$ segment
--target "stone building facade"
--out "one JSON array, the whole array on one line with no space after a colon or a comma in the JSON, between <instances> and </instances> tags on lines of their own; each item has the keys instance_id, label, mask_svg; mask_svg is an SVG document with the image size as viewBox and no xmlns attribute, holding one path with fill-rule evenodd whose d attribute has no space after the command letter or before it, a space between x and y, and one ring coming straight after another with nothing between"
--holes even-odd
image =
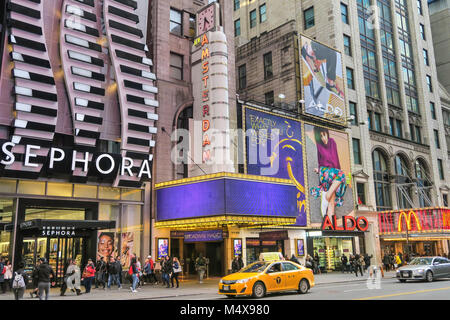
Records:
<instances>
[{"instance_id":1,"label":"stone building facade","mask_svg":"<svg viewBox=\"0 0 450 320\"><path fill-rule=\"evenodd\" d=\"M245 62L252 63L251 59L241 60L241 53L250 49L276 30L287 35L292 31L284 31L287 25L295 25L294 31L307 36L342 52L346 89L347 115L353 116L354 120L349 119L347 131L351 134L352 143L353 181L356 192L357 214L362 214L369 218L374 232L366 237L366 250L380 259L382 249L376 235L378 223L375 211L441 206L448 197L448 187L450 183L448 152L444 122L445 107L439 89L430 22L426 1L386 0L344 1L285 1L281 7L276 1L252 1L234 1L234 16L235 26L239 27L236 33L236 83L239 95L265 104L266 82L254 88L249 79L247 88L239 89L239 66ZM292 94L284 86L274 86L275 100L281 92L286 98L284 103L298 105L299 97ZM266 48L253 49L252 58L262 61ZM253 70L248 70L247 79L255 77L249 75ZM296 90L293 82L290 90ZM259 80L264 76L259 73Z\"/></svg>"}]
</instances>

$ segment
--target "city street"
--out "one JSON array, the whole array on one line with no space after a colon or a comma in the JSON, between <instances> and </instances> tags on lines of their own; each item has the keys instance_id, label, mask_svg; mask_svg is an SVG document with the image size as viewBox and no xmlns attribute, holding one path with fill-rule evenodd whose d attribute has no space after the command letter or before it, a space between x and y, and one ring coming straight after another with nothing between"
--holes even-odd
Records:
<instances>
[{"instance_id":1,"label":"city street","mask_svg":"<svg viewBox=\"0 0 450 320\"><path fill-rule=\"evenodd\" d=\"M394 278L395 274L391 272L385 273L385 277L381 279L379 290L372 283L372 289L368 288L367 282L368 274L357 278L352 274L335 272L327 274L315 275L316 285L306 295L301 295L295 292L278 293L269 295L262 299L251 301L278 300L446 300L450 299L450 279L438 280L431 283L423 282L414 282L400 283ZM66 296L60 297L58 287L51 290L50 300L160 300L182 300L201 301L209 300L232 301L243 301L250 298L242 297L230 299L217 293L217 285L220 278L210 278L199 284L194 279L182 281L179 288L167 288L160 285L146 285L138 290L138 293L130 293L129 284L124 284L122 291L115 287L109 290L97 289L92 289L91 293L78 296L71 292L66 292ZM0 300L13 300L12 293L0 294ZM28 301L37 299L31 299L28 291L23 298Z\"/></svg>"}]
</instances>

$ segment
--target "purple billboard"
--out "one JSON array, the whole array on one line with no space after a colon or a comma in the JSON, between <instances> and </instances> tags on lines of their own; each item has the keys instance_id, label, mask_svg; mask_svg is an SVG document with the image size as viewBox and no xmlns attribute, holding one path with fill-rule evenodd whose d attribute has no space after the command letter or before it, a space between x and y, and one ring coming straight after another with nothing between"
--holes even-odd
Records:
<instances>
[{"instance_id":1,"label":"purple billboard","mask_svg":"<svg viewBox=\"0 0 450 320\"><path fill-rule=\"evenodd\" d=\"M300 226L306 226L307 222L306 211L305 175L304 150L304 134L302 128L302 124L299 120L270 113L243 106L243 126L246 131L245 159L246 163L246 170L248 174L272 177L291 180L296 187L297 191L295 198L297 209L297 221L295 225Z\"/></svg>"},{"instance_id":2,"label":"purple billboard","mask_svg":"<svg viewBox=\"0 0 450 320\"><path fill-rule=\"evenodd\" d=\"M226 178L219 178L221 179L202 181L193 183L162 188L156 190L157 200L157 221L198 217L224 215L224 214L233 215L263 216L282 217L297 217L297 205L296 196L298 191L295 185Z\"/></svg>"}]
</instances>

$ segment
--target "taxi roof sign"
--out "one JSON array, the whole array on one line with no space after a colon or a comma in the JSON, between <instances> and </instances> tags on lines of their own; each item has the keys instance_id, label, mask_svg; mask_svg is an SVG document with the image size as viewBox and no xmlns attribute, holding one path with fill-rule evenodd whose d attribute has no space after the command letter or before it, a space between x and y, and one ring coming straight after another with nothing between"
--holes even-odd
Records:
<instances>
[{"instance_id":1,"label":"taxi roof sign","mask_svg":"<svg viewBox=\"0 0 450 320\"><path fill-rule=\"evenodd\" d=\"M283 259L283 257L281 253L279 252L263 252L265 253L260 253L259 260L262 261L278 261Z\"/></svg>"}]
</instances>

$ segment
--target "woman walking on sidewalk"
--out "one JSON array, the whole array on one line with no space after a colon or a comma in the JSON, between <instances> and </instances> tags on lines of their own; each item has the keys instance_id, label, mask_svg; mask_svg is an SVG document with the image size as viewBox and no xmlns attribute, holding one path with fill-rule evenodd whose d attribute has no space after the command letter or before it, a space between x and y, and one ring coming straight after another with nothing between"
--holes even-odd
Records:
<instances>
[{"instance_id":1,"label":"woman walking on sidewalk","mask_svg":"<svg viewBox=\"0 0 450 320\"><path fill-rule=\"evenodd\" d=\"M136 257L133 257L131 261L129 272L129 275L130 273L132 279L132 283L131 292L135 293L139 292L136 289L137 285L139 281L139 272L138 270Z\"/></svg>"},{"instance_id":2,"label":"woman walking on sidewalk","mask_svg":"<svg viewBox=\"0 0 450 320\"><path fill-rule=\"evenodd\" d=\"M177 280L176 281L177 286L175 287L179 288L179 283L178 276L181 274L182 270L181 265L177 258L178 257L174 257L172 267L173 265L173 270L171 278L171 284L173 289L174 285L173 279Z\"/></svg>"},{"instance_id":3,"label":"woman walking on sidewalk","mask_svg":"<svg viewBox=\"0 0 450 320\"><path fill-rule=\"evenodd\" d=\"M95 279L95 266L92 259L88 259L88 263L84 269L83 273L83 277L85 289L85 294L90 293L92 285Z\"/></svg>"}]
</instances>

